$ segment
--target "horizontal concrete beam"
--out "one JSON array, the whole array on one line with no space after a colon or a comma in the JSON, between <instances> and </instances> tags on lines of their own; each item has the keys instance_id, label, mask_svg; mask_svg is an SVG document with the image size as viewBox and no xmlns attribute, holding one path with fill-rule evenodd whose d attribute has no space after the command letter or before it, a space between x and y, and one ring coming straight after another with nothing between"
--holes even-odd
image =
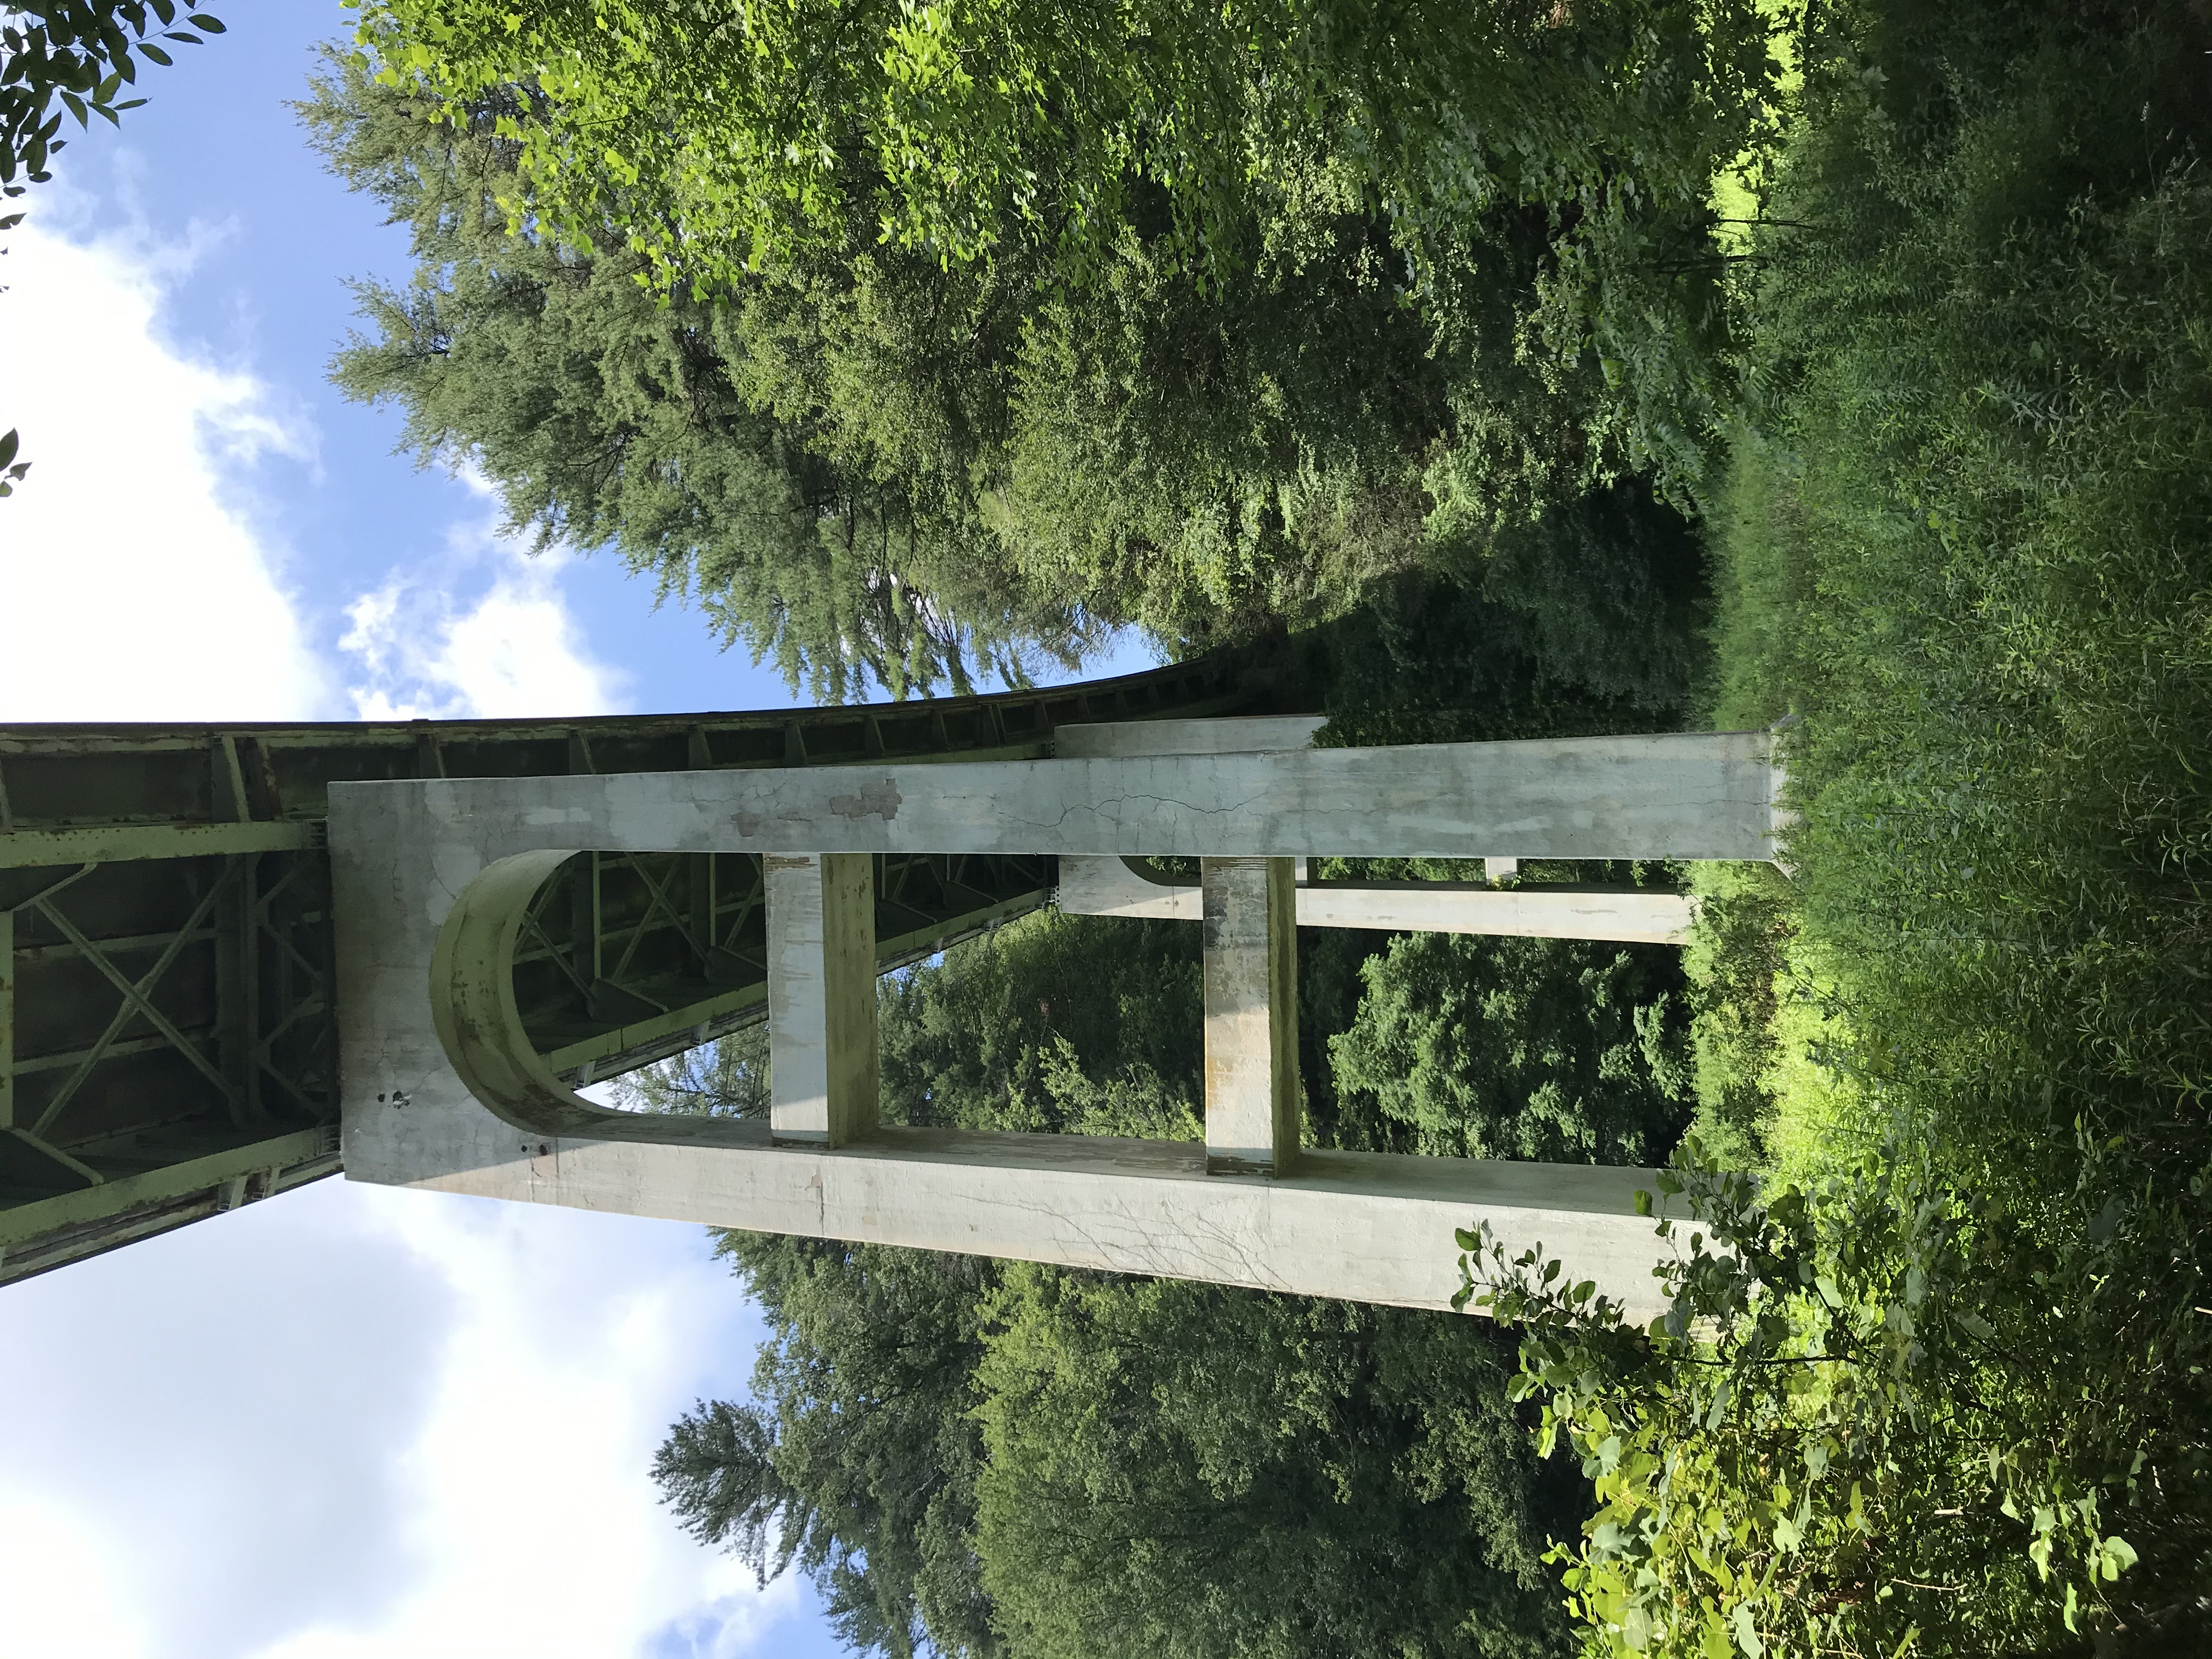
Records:
<instances>
[{"instance_id":1,"label":"horizontal concrete beam","mask_svg":"<svg viewBox=\"0 0 2212 1659\"><path fill-rule=\"evenodd\" d=\"M1297 923L1304 927L1573 939L1619 942L1683 944L1695 919L1695 899L1687 896L1638 890L1499 889L1471 884L1344 882L1299 886L1297 892ZM1060 860L1059 908L1069 914L1197 921L1201 914L1198 884L1156 883L1132 870L1121 858L1069 857Z\"/></svg>"},{"instance_id":2,"label":"horizontal concrete beam","mask_svg":"<svg viewBox=\"0 0 2212 1659\"><path fill-rule=\"evenodd\" d=\"M767 1232L880 1243L1407 1306L1446 1309L1457 1285L1454 1230L1486 1220L1511 1250L1539 1245L1649 1318L1662 1310L1650 1269L1662 1250L1651 1220L1635 1215L1634 1192L1655 1187L1650 1170L1306 1151L1293 1177L1208 1176L1199 1144L884 1128L869 1140L834 1151L771 1146L768 1126L722 1120L646 1120L636 1139L538 1139L507 1130L473 1168L426 1156L370 1163L349 1151L349 1177Z\"/></svg>"},{"instance_id":3,"label":"horizontal concrete beam","mask_svg":"<svg viewBox=\"0 0 2212 1659\"><path fill-rule=\"evenodd\" d=\"M331 840L339 855L368 840L484 842L488 856L551 848L616 851L898 852L1298 857L1322 848L1342 857L1660 858L1764 860L1772 857L1775 783L1769 733L1759 732L1188 756L532 778L363 781L331 786Z\"/></svg>"}]
</instances>

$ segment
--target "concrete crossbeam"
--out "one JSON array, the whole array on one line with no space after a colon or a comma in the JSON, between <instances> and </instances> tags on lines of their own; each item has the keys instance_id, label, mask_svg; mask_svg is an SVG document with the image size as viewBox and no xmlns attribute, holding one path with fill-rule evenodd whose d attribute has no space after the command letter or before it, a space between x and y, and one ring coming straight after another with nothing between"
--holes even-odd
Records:
<instances>
[{"instance_id":1,"label":"concrete crossbeam","mask_svg":"<svg viewBox=\"0 0 2212 1659\"><path fill-rule=\"evenodd\" d=\"M1333 882L1297 888L1297 921L1303 927L1575 939L1607 941L1680 944L1686 940L1696 911L1689 896L1626 889L1496 889L1486 884L1437 882ZM1059 908L1068 914L1199 921L1201 907L1198 884L1159 883L1139 873L1120 858L1063 857L1060 863Z\"/></svg>"},{"instance_id":2,"label":"concrete crossbeam","mask_svg":"<svg viewBox=\"0 0 2212 1659\"><path fill-rule=\"evenodd\" d=\"M1298 1066L1296 939L1291 860L1279 858L1203 860L1204 1106L1207 1170L1217 1174L1287 1175L1297 1161L1301 1121Z\"/></svg>"},{"instance_id":3,"label":"concrete crossbeam","mask_svg":"<svg viewBox=\"0 0 2212 1659\"><path fill-rule=\"evenodd\" d=\"M1274 752L579 776L369 781L333 785L331 823L411 820L428 832L498 824L502 851L558 847L611 851L898 852L1298 858L1320 848L1341 857L1768 860L1774 854L1774 781L1767 732L1686 734Z\"/></svg>"},{"instance_id":4,"label":"concrete crossbeam","mask_svg":"<svg viewBox=\"0 0 2212 1659\"><path fill-rule=\"evenodd\" d=\"M635 1121L617 1135L574 1139L525 1135L477 1113L491 1133L445 1145L376 1139L377 1161L362 1163L372 1139L349 1123L347 1177L765 1232L890 1244L1405 1306L1445 1310L1458 1283L1454 1231L1486 1220L1513 1252L1540 1245L1646 1319L1663 1310L1650 1271L1661 1249L1650 1220L1635 1214L1634 1193L1655 1188L1654 1171L1307 1150L1294 1178L1240 1180L1208 1176L1197 1145L1081 1136L881 1128L870 1139L839 1150L774 1146L767 1126L730 1120Z\"/></svg>"}]
</instances>

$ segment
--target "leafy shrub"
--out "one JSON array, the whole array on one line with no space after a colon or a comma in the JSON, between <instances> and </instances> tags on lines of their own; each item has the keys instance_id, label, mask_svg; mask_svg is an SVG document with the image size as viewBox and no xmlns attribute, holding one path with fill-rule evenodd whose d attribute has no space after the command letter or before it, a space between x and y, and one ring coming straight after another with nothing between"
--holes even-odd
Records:
<instances>
[{"instance_id":1,"label":"leafy shrub","mask_svg":"<svg viewBox=\"0 0 2212 1659\"><path fill-rule=\"evenodd\" d=\"M2185 1197L2160 1197L2157 1156L2081 1134L2076 1181L2028 1214L1948 1177L1923 1150L1898 1145L1819 1188L1761 1194L1749 1177L1697 1173L1661 1180L1663 1194L1687 1193L1689 1218L1659 1224L1677 1250L1660 1268L1668 1311L1642 1328L1539 1248L1512 1259L1480 1231L1462 1233L1462 1299L1524 1328L1520 1395L1541 1401L1544 1449L1564 1439L1594 1485L1598 1506L1578 1540L1555 1547L1590 1656L2089 1652L2194 1650L2212 1547L2212 1327L2193 1306L2205 1261L2198 1212L2212 1170L2198 1170Z\"/></svg>"}]
</instances>

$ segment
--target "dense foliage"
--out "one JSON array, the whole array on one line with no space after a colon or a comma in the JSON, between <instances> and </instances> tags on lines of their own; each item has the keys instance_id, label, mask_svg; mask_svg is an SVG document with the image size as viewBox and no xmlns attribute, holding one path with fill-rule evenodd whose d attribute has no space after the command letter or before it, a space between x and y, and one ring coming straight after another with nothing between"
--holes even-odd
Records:
<instances>
[{"instance_id":1,"label":"dense foliage","mask_svg":"<svg viewBox=\"0 0 2212 1659\"><path fill-rule=\"evenodd\" d=\"M599 9L552 94L533 54L580 27L584 13L545 7L515 15L520 34L452 33L427 8L371 16L366 57L334 62L302 112L337 172L415 229L413 282L362 289L368 329L336 365L349 394L399 403L417 453L480 465L520 525L619 553L698 602L719 629L823 696L961 683L975 663L1016 677L1034 661L1072 662L1103 629L1133 623L1182 649L1345 613L1376 582L1419 568L1475 585L1495 550L1542 625L1589 634L1571 595L1626 537L1658 562L1695 562L1682 520L1624 474L1649 465L1677 505L1702 493L1726 362L1722 258L1709 245L1704 179L1763 120L1766 27L1749 8L1662 6L1494 12L1483 30L1416 9L1387 22L1345 8L1286 18L1143 10L1078 29L1014 7L966 18L978 37L1070 54L1051 74L1102 87L1077 60L1097 49L1189 70L1188 93L1252 108L1222 134L1229 155L1270 133L1304 159L1184 166L1085 175L1091 209L1070 217L1045 185L1001 203L973 258L885 228L875 215L954 175L876 166L864 82L951 15L867 8L742 14L762 56L700 52L653 69L730 82L669 124L665 80L638 106L637 52L737 22L712 8ZM736 143L714 166L829 171L792 197L704 184L675 154L774 106L854 133L814 155ZM1048 172L1071 163L1064 139L982 126L934 100L916 156L981 142ZM1291 128L1258 106L1289 85L1237 41L1303 29L1319 101ZM722 231L758 207L784 228L738 257ZM745 80L788 70L807 88L799 104ZM643 159L616 156L611 130L635 131ZM1151 30L1202 53L1160 60ZM1164 143L1193 140L1127 118Z\"/></svg>"},{"instance_id":2,"label":"dense foliage","mask_svg":"<svg viewBox=\"0 0 2212 1659\"><path fill-rule=\"evenodd\" d=\"M2203 27L2197 12L2069 7L1863 23L1808 70L1806 133L1783 167L1760 307L1765 404L1736 452L1724 538L1729 586L1724 716L1738 721L1794 713L1790 763L1808 812L1793 854L1802 870L1802 920L1843 985L1872 1084L1924 1107L1961 1174L2030 1188L2071 1159L2073 1119L2166 1141L2190 1169L2206 1154L2201 1112L2212 1029L2198 987L2209 970L2204 823L2211 807L2199 745L2212 706L2203 620L2212 604L2211 188L2202 176Z\"/></svg>"},{"instance_id":3,"label":"dense foliage","mask_svg":"<svg viewBox=\"0 0 2212 1659\"><path fill-rule=\"evenodd\" d=\"M2124 1635L2135 1653L2198 1652L2212 1525L2202 1497L2212 1462L2205 1432L2212 1334L2196 1306L2204 1272L2202 1178L2169 1195L2158 1155L2081 1134L2076 1180L2033 1213L1946 1176L1926 1150L1892 1146L1814 1188L1760 1194L1748 1176L1689 1175L1689 1219L1662 1222L1679 1252L1664 1267L1670 1310L1644 1330L1535 1250L1511 1258L1480 1233L1462 1233L1463 1294L1525 1330L1517 1395L1541 1401L1545 1449L1564 1436L1599 1500L1577 1542L1554 1549L1594 1653L1839 1654L2108 1652Z\"/></svg>"},{"instance_id":4,"label":"dense foliage","mask_svg":"<svg viewBox=\"0 0 2212 1659\"><path fill-rule=\"evenodd\" d=\"M1689 1323L1644 1338L1598 1328L1574 1337L1555 1301L1531 1358L1607 1505L1572 1554L1596 1650L1702 1653L1743 1625L1778 1651L2192 1652L2202 1644L2212 1527L2202 1261L2207 1174L2203 732L2212 705L2201 638L2212 594L2212 442L2201 11L2184 7L1865 7L1838 8L1808 40L1800 122L1778 167L1757 253L1747 403L1716 522L1721 595L1716 712L1729 726L1795 714L1787 746L1799 808L1794 880L1717 873L1694 960L1700 1122L1781 1177L1759 1204L1723 1191L1703 1218L1717 1259L1683 1282Z\"/></svg>"},{"instance_id":5,"label":"dense foliage","mask_svg":"<svg viewBox=\"0 0 2212 1659\"><path fill-rule=\"evenodd\" d=\"M1407 1149L1423 1155L1635 1164L1662 1159L1682 1133L1691 1089L1678 953L1665 946L1599 947L1578 941L1424 933L1399 936L1361 965L1366 993L1352 1028L1331 1040L1335 1086L1347 1115L1361 1109L1409 1131Z\"/></svg>"},{"instance_id":6,"label":"dense foliage","mask_svg":"<svg viewBox=\"0 0 2212 1659\"><path fill-rule=\"evenodd\" d=\"M1212 7L1148 0L1078 9L1000 0L980 5L634 3L494 5L483 0L377 0L364 9L360 40L392 82L418 82L453 105L511 86L532 89L504 130L522 146L522 185L510 198L512 218L546 214L575 238L614 223L675 283L714 287L819 242L842 248L854 236L921 251L948 268L1030 246L1050 261L1056 285L1083 285L1143 240L1176 263L1218 277L1253 257L1281 204L1316 193L1369 198L1408 229L1405 257L1432 264L1495 200L1577 204L1578 249L1669 207L1702 206L1711 178L1760 128L1774 74L1768 21L1754 5L1650 0L1578 10L1517 3L1470 15L1453 5L1243 4Z\"/></svg>"},{"instance_id":7,"label":"dense foliage","mask_svg":"<svg viewBox=\"0 0 2212 1659\"><path fill-rule=\"evenodd\" d=\"M1561 1652L1564 1629L1540 1552L1577 1513L1568 1471L1541 1469L1510 1402L1512 1339L1494 1328L1441 1316L730 1232L720 1243L762 1304L774 1336L755 1375L753 1401L702 1403L671 1435L655 1472L684 1522L770 1573L794 1564L816 1577L847 1640L878 1650L1057 1655L1533 1655ZM1194 927L1046 914L1028 918L884 983L879 1003L884 1115L894 1121L1175 1138L1199 1133L1199 939ZM1342 994L1379 936L1310 933L1302 1001L1322 1139L1390 1134L1326 1066L1328 1038L1351 1014ZM711 1061L665 1066L640 1081L635 1103L664 1109L758 1109L766 1046L756 1036L725 1040ZM1482 1000L1530 963L1513 954L1446 985L1442 1000L1462 1028L1489 1019L1506 1036L1516 1016ZM1609 1146L1650 1107L1631 1081L1583 1103ZM1536 966L1539 996L1615 969L1610 947L1567 946L1583 963Z\"/></svg>"}]
</instances>

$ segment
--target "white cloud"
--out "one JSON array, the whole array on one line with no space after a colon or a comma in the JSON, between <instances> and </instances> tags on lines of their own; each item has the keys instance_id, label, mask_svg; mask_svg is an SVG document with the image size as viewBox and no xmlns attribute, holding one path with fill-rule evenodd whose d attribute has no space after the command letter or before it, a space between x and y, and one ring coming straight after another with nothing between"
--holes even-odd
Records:
<instances>
[{"instance_id":1,"label":"white cloud","mask_svg":"<svg viewBox=\"0 0 2212 1659\"><path fill-rule=\"evenodd\" d=\"M373 720L587 714L615 711L629 677L593 659L561 590L560 576L573 556L556 547L531 556L512 536L501 535L489 489L480 479L463 475L485 507L480 517L450 526L442 558L392 575L346 608L349 628L339 641L361 678L348 688L357 717Z\"/></svg>"},{"instance_id":2,"label":"white cloud","mask_svg":"<svg viewBox=\"0 0 2212 1659\"><path fill-rule=\"evenodd\" d=\"M647 1474L653 1447L695 1396L738 1391L759 1334L756 1313L691 1227L379 1189L330 1181L0 1291L0 1654L20 1659L705 1659L810 1644L797 1586L757 1590L742 1568L686 1538L660 1505ZM309 719L353 705L361 715L574 714L612 708L624 678L589 657L562 596L560 556L526 562L483 514L455 526L437 560L354 575L342 690L289 591L258 470L294 485L318 465L313 425L248 368L214 366L163 334L163 307L197 244L68 237L64 198L51 187L0 267L0 426L21 425L32 476L0 508L0 720Z\"/></svg>"},{"instance_id":3,"label":"white cloud","mask_svg":"<svg viewBox=\"0 0 2212 1659\"><path fill-rule=\"evenodd\" d=\"M659 1505L647 1468L665 1426L701 1393L728 1393L759 1334L757 1315L691 1227L328 1182L9 1289L0 1299L0 1350L23 1360L0 1373L0 1415L17 1427L0 1442L0 1650L16 1659L613 1659L667 1650L658 1638L681 1628L702 1656L742 1654L799 1596L788 1582L759 1592L741 1565L696 1546Z\"/></svg>"},{"instance_id":4,"label":"white cloud","mask_svg":"<svg viewBox=\"0 0 2212 1659\"><path fill-rule=\"evenodd\" d=\"M255 522L247 477L254 464L272 456L313 464L313 426L251 373L216 366L167 341L158 326L164 295L213 232L164 247L141 234L75 241L50 228L70 218L67 196L50 189L34 217L9 234L0 307L0 428L20 427L30 475L0 507L0 599L9 619L8 648L0 653L0 720L279 719L312 716L328 701L328 686L283 587L282 550Z\"/></svg>"}]
</instances>

